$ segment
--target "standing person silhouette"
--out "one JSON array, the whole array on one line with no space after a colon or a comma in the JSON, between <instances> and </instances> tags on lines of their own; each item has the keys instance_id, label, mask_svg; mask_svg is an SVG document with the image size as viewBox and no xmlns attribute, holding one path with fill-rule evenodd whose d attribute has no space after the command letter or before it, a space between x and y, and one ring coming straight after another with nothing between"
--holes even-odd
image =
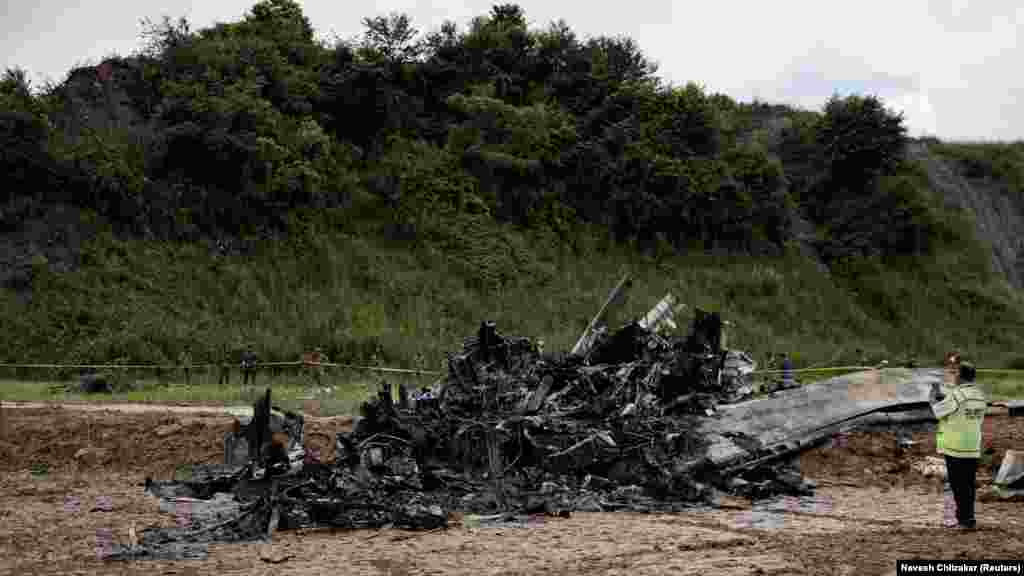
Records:
<instances>
[{"instance_id":1,"label":"standing person silhouette","mask_svg":"<svg viewBox=\"0 0 1024 576\"><path fill-rule=\"evenodd\" d=\"M955 501L957 526L962 529L972 529L976 528L975 510L976 488L976 472L981 455L983 423L987 409L987 398L982 390L975 384L976 370L970 363L960 364L955 384L944 392L934 387L933 392L936 402L931 405L938 422L936 437L937 452L943 455L946 461L947 477Z\"/></svg>"},{"instance_id":2,"label":"standing person silhouette","mask_svg":"<svg viewBox=\"0 0 1024 576\"><path fill-rule=\"evenodd\" d=\"M231 352L230 345L224 344L221 350L221 355L222 361L218 369L218 386L226 386L230 384Z\"/></svg>"},{"instance_id":3,"label":"standing person silhouette","mask_svg":"<svg viewBox=\"0 0 1024 576\"><path fill-rule=\"evenodd\" d=\"M242 386L244 387L250 384L255 385L255 377L257 358L253 345L249 343L242 354L240 366L242 372L243 380Z\"/></svg>"}]
</instances>

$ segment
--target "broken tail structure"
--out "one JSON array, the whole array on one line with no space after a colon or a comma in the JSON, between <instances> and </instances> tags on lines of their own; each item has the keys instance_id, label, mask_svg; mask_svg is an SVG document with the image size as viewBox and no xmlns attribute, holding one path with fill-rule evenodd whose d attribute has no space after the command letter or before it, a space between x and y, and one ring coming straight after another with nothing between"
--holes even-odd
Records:
<instances>
[{"instance_id":1,"label":"broken tail structure","mask_svg":"<svg viewBox=\"0 0 1024 576\"><path fill-rule=\"evenodd\" d=\"M586 357L605 322L607 317L613 309L622 305L629 290L632 286L632 280L630 275L626 274L613 289L605 303L588 325L586 329L571 351L571 355Z\"/></svg>"}]
</instances>

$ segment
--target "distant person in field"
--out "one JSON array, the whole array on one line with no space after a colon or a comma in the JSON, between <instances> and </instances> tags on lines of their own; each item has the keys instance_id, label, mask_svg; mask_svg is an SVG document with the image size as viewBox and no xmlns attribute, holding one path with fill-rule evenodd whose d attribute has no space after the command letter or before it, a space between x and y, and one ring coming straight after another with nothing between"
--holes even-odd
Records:
<instances>
[{"instance_id":1,"label":"distant person in field","mask_svg":"<svg viewBox=\"0 0 1024 576\"><path fill-rule=\"evenodd\" d=\"M218 369L218 385L223 386L227 386L230 382L231 356L230 349L227 345L222 350L222 362Z\"/></svg>"},{"instance_id":2,"label":"distant person in field","mask_svg":"<svg viewBox=\"0 0 1024 576\"><path fill-rule=\"evenodd\" d=\"M782 380L776 389L782 390L797 387L797 380L793 373L793 361L790 357L790 354L784 352L779 356L781 359L780 367L782 371Z\"/></svg>"},{"instance_id":3,"label":"distant person in field","mask_svg":"<svg viewBox=\"0 0 1024 576\"><path fill-rule=\"evenodd\" d=\"M185 381L186 386L190 386L190 378L191 358L187 350L183 350L178 357L178 361L179 365L182 369Z\"/></svg>"},{"instance_id":4,"label":"distant person in field","mask_svg":"<svg viewBox=\"0 0 1024 576\"><path fill-rule=\"evenodd\" d=\"M968 363L959 364L959 354L955 361L960 365L955 384L944 392L935 387L933 393L937 401L931 405L938 422L936 441L937 452L943 455L946 462L947 476L956 504L956 518L959 529L974 529L976 525L975 513L976 475L982 447L982 428L987 408L987 398L982 390L975 385L976 369Z\"/></svg>"},{"instance_id":5,"label":"distant person in field","mask_svg":"<svg viewBox=\"0 0 1024 576\"><path fill-rule=\"evenodd\" d=\"M251 384L255 386L255 377L257 357L252 345L248 345L242 355L240 366L243 378L243 387Z\"/></svg>"},{"instance_id":6,"label":"distant person in field","mask_svg":"<svg viewBox=\"0 0 1024 576\"><path fill-rule=\"evenodd\" d=\"M793 366L792 361L788 353L784 352L782 355L782 362L781 366L782 372L782 389L788 389L796 386L793 372Z\"/></svg>"}]
</instances>

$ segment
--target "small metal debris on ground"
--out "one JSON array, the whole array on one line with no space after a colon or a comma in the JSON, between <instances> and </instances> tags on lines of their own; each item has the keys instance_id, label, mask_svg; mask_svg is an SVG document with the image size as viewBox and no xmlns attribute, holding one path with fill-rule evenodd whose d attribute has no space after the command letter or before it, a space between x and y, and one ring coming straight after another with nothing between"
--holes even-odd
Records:
<instances>
[{"instance_id":1,"label":"small metal debris on ground","mask_svg":"<svg viewBox=\"0 0 1024 576\"><path fill-rule=\"evenodd\" d=\"M1024 451L1016 450L1007 450L1003 456L999 469L993 480L993 491L998 497L1006 499L1024 497Z\"/></svg>"}]
</instances>

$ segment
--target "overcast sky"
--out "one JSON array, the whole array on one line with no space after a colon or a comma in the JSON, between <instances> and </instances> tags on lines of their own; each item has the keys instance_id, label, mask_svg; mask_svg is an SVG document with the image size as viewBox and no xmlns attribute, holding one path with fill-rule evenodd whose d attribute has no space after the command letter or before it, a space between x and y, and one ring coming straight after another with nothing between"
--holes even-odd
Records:
<instances>
[{"instance_id":1,"label":"overcast sky","mask_svg":"<svg viewBox=\"0 0 1024 576\"><path fill-rule=\"evenodd\" d=\"M890 107L903 111L912 135L934 135L947 140L1022 140L1024 134L1024 74L1020 74L1024 51L1018 45L1018 34L1024 21L1024 4L1018 0L866 0L842 2L815 0L676 2L669 0L635 0L616 2L525 0L519 2L532 26L543 26L562 17L579 36L624 34L635 39L643 51L660 65L659 75L676 85L691 81L746 102L754 98L818 109L833 92L880 95ZM222 0L199 2L180 0L91 1L87 3L4 0L6 17L0 24L0 67L25 67L33 80L63 80L71 66L95 63L111 53L127 54L139 48L140 19L185 16L196 30L218 22L238 21L256 1ZM435 30L446 18L465 25L471 17L486 14L495 0L381 0L305 0L304 11L319 35L349 37L362 33L361 18L396 11L408 13L421 31Z\"/></svg>"}]
</instances>

